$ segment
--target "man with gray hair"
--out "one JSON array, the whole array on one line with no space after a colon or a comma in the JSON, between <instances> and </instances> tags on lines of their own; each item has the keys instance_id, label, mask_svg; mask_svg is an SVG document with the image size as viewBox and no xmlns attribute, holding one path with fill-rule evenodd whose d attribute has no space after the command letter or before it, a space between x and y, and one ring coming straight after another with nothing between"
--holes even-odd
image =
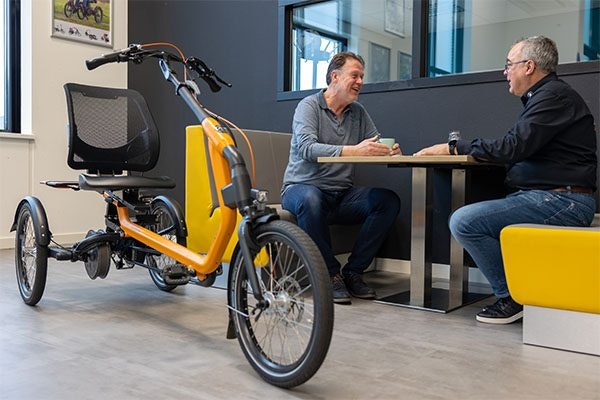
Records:
<instances>
[{"instance_id":1,"label":"man with gray hair","mask_svg":"<svg viewBox=\"0 0 600 400\"><path fill-rule=\"evenodd\" d=\"M328 67L326 78L327 88L305 98L298 104L293 118L291 146L288 165L285 172L282 193L282 207L295 215L298 224L314 241L320 250L328 268L332 285L334 302L341 304L351 304L349 292L352 296L365 299L375 298L375 292L362 280L362 273L370 265L395 221L400 208L400 200L393 191L381 188L357 187L353 185L353 164L319 164L317 158L323 156L340 157L347 156L394 155L400 152L399 144L395 144L391 149L386 145L378 142L379 134L372 120L362 105L356 101L363 83L364 61L360 56L350 52L340 52L333 57ZM332 250L328 224L348 225L361 223L362 225L347 264L342 269Z\"/></svg>"},{"instance_id":2,"label":"man with gray hair","mask_svg":"<svg viewBox=\"0 0 600 400\"><path fill-rule=\"evenodd\" d=\"M498 300L478 313L476 319L482 323L509 324L521 318L523 307L511 298L506 281L499 238L501 230L507 225L525 223L570 226L590 226L596 209L595 197L597 174L596 134L593 117L581 96L566 83L558 78L555 72L558 61L557 45L550 39L542 36L535 36L517 42L508 53L504 69L510 93L521 98L524 108L515 124L504 137L496 140L476 139L470 141L462 139L422 149L414 155L468 154L479 160L505 164L507 168L505 183L512 193L505 198L466 205L453 213L449 223L452 234L469 253L489 282Z\"/></svg>"}]
</instances>

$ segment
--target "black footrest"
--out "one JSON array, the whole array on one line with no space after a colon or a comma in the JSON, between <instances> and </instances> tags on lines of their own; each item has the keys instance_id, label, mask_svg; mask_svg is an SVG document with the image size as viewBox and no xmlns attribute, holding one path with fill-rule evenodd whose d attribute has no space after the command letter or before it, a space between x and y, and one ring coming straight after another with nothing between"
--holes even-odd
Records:
<instances>
[{"instance_id":1,"label":"black footrest","mask_svg":"<svg viewBox=\"0 0 600 400\"><path fill-rule=\"evenodd\" d=\"M163 272L163 276L165 283L173 285L180 285L187 284L193 274L188 268L181 264L176 264L172 265L164 266Z\"/></svg>"}]
</instances>

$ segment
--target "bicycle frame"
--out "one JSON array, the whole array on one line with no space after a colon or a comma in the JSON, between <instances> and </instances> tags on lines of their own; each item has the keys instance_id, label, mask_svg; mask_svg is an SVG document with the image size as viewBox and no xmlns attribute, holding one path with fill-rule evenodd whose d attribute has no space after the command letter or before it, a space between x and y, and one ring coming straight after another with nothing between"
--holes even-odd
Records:
<instances>
[{"instance_id":1,"label":"bicycle frame","mask_svg":"<svg viewBox=\"0 0 600 400\"><path fill-rule=\"evenodd\" d=\"M204 110L187 84L179 81L165 58L158 61L165 78L175 86L177 95L181 96L200 121L203 133L208 138L210 159L216 187L222 189L218 192L218 200L221 211L221 221L216 235L206 255L198 254L184 246L178 244L131 221L127 206L114 199L112 201L116 208L120 225L125 235L149 246L194 270L200 280L204 280L207 275L215 271L219 266L237 222L237 207L243 217L239 227L238 236L240 248L246 258L249 279L256 298L262 300L262 294L255 275L250 248L252 245L247 224L252 216L249 207L253 203L250 179L243 160L226 128L222 126ZM277 214L268 212L257 217L266 217L266 221L274 218Z\"/></svg>"}]
</instances>

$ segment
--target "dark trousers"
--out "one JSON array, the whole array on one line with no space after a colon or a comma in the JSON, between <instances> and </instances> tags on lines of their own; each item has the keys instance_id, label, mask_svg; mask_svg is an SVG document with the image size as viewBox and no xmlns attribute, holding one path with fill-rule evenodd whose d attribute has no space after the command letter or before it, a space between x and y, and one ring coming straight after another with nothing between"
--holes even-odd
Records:
<instances>
[{"instance_id":1,"label":"dark trousers","mask_svg":"<svg viewBox=\"0 0 600 400\"><path fill-rule=\"evenodd\" d=\"M333 254L329 229L329 225L351 225L362 224L351 254L342 271L346 274L350 272L361 273L370 265L395 221L400 209L400 200L394 192L387 189L359 187L355 187L342 191L323 191L313 185L295 184L287 188L282 198L282 207L295 215L298 224L314 241L322 253L330 275L334 275L340 272L341 266Z\"/></svg>"}]
</instances>

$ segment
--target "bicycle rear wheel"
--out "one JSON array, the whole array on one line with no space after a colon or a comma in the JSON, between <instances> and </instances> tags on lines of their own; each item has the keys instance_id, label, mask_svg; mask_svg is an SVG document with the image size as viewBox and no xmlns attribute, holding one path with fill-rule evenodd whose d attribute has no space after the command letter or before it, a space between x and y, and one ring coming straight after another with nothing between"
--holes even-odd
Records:
<instances>
[{"instance_id":1,"label":"bicycle rear wheel","mask_svg":"<svg viewBox=\"0 0 600 400\"><path fill-rule=\"evenodd\" d=\"M67 18L73 17L72 16L74 12L74 3L71 1L67 1L65 4L64 9L64 13Z\"/></svg>"},{"instance_id":2,"label":"bicycle rear wheel","mask_svg":"<svg viewBox=\"0 0 600 400\"><path fill-rule=\"evenodd\" d=\"M295 225L285 221L273 221L255 229L256 240L261 250L254 260L255 269L263 294L269 305L265 310L260 310L249 283L241 251L236 251L230 265L229 300L232 308L231 313L239 343L248 361L264 380L279 387L288 388L302 384L312 377L320 367L327 353L332 335L334 314L331 287L325 264L319 250L307 234Z\"/></svg>"},{"instance_id":3,"label":"bicycle rear wheel","mask_svg":"<svg viewBox=\"0 0 600 400\"><path fill-rule=\"evenodd\" d=\"M34 226L33 211L29 203L24 203L19 210L16 227L15 244L15 259L17 283L22 298L25 304L33 306L39 302L43 294L46 285L48 248L39 244L40 238L36 236L36 230Z\"/></svg>"},{"instance_id":4,"label":"bicycle rear wheel","mask_svg":"<svg viewBox=\"0 0 600 400\"><path fill-rule=\"evenodd\" d=\"M155 224L151 225L149 229L160 234L164 237L172 241L185 246L186 244L186 238L183 229L177 215L173 210L173 208L168 206L166 202L162 200L156 200L152 205L152 214L156 215L156 220ZM170 284L166 282L162 274L162 270L167 266L178 263L173 259L165 254L155 255L148 254L146 257L146 263L150 266L149 273L152 280L159 289L163 291L169 292L175 289L178 285L174 284ZM174 201L165 197L166 201L172 202Z\"/></svg>"}]
</instances>

